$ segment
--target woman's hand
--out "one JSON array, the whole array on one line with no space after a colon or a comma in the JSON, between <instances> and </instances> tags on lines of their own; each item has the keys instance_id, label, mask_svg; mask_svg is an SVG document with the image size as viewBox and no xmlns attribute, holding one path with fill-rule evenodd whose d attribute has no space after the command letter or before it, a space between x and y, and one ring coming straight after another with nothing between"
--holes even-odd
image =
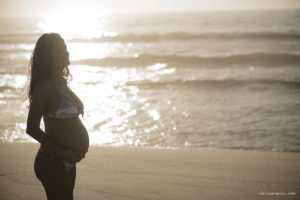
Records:
<instances>
[{"instance_id":1,"label":"woman's hand","mask_svg":"<svg viewBox=\"0 0 300 200\"><path fill-rule=\"evenodd\" d=\"M85 156L85 154L75 151L71 149L64 149L61 153L61 157L68 162L74 164L77 162L80 162Z\"/></svg>"}]
</instances>

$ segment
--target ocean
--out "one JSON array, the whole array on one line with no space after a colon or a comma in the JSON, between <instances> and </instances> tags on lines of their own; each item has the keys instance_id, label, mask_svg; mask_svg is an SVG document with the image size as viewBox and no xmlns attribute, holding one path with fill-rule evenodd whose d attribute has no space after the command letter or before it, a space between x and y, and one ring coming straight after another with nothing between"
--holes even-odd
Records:
<instances>
[{"instance_id":1,"label":"ocean","mask_svg":"<svg viewBox=\"0 0 300 200\"><path fill-rule=\"evenodd\" d=\"M0 142L37 142L25 133L27 113L26 85L30 57L36 41L43 32L58 32L64 37L70 54L72 80L69 85L85 104L85 115L81 118L89 133L91 145L167 148L224 149L293 152L300 152L300 10L255 10L251 11L231 11L179 13L115 14L96 18L72 18L66 19L44 18L0 18Z\"/></svg>"}]
</instances>

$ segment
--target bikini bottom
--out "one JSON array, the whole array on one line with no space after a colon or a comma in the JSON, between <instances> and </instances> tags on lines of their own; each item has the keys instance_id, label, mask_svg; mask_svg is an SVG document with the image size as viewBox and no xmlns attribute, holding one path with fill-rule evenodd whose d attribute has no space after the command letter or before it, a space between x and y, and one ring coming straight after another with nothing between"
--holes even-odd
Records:
<instances>
[{"instance_id":1,"label":"bikini bottom","mask_svg":"<svg viewBox=\"0 0 300 200\"><path fill-rule=\"evenodd\" d=\"M34 163L34 171L36 176L42 184L45 190L48 200L73 200L73 192L75 184L76 176L76 164L71 164L64 160L58 153L48 152L44 151L40 148L37 153Z\"/></svg>"},{"instance_id":2,"label":"bikini bottom","mask_svg":"<svg viewBox=\"0 0 300 200\"><path fill-rule=\"evenodd\" d=\"M47 152L43 150L40 147L38 151L40 151L38 152L46 156L51 160L53 160L53 159L62 161L67 171L69 171L75 167L76 165L77 164L72 164L68 162L62 158L61 157L58 153L52 152Z\"/></svg>"}]
</instances>

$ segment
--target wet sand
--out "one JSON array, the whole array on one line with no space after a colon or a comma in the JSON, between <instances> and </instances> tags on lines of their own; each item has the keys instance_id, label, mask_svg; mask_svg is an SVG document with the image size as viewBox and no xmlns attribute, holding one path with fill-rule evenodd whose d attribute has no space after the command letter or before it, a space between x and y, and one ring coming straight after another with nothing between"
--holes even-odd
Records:
<instances>
[{"instance_id":1,"label":"wet sand","mask_svg":"<svg viewBox=\"0 0 300 200\"><path fill-rule=\"evenodd\" d=\"M264 199L268 200L279 199L300 199L300 153L263 152L253 151L223 150L207 150L203 151L192 149L170 150L139 148L109 147L90 147L87 157L77 165L77 176L74 196L75 200L150 200L247 200ZM39 145L24 143L0 143L0 200L36 200L47 199L43 187L35 176L33 169L33 163ZM293 192L297 195L287 195L288 192ZM272 194L269 192L278 192Z\"/></svg>"}]
</instances>

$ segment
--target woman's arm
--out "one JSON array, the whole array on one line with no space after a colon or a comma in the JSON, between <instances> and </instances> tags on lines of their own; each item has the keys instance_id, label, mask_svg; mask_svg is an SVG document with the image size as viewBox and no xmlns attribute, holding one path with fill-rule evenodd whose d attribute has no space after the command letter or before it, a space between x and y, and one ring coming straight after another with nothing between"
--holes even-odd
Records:
<instances>
[{"instance_id":1,"label":"woman's arm","mask_svg":"<svg viewBox=\"0 0 300 200\"><path fill-rule=\"evenodd\" d=\"M36 86L33 93L31 106L28 114L27 123L26 133L45 146L49 151L58 153L59 154L66 160L72 163L78 162L85 157L84 155L78 152L74 151L70 149L66 149L57 144L50 139L40 128L40 123L41 119L46 107L48 99L49 99L51 92L51 86L49 82L45 80L44 81L40 81Z\"/></svg>"},{"instance_id":2,"label":"woman's arm","mask_svg":"<svg viewBox=\"0 0 300 200\"><path fill-rule=\"evenodd\" d=\"M50 151L59 153L61 154L64 149L57 144L52 141L40 128L40 125L41 119L47 104L47 102L51 93L51 87L50 83L46 80L42 80L35 86L34 93L33 93L31 106L29 110L27 121L27 124L26 133L42 144L47 147Z\"/></svg>"}]
</instances>

